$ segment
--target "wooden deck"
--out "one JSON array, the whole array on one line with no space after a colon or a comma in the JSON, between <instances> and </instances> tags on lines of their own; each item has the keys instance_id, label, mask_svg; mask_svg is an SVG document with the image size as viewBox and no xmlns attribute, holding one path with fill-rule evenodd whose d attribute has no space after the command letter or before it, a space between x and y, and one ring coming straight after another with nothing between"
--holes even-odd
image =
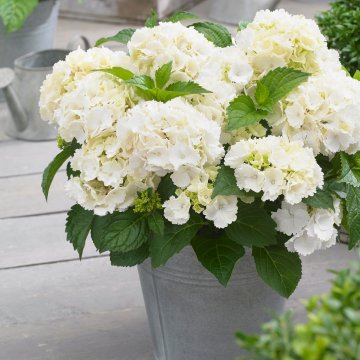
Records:
<instances>
[{"instance_id":1,"label":"wooden deck","mask_svg":"<svg viewBox=\"0 0 360 360\"><path fill-rule=\"evenodd\" d=\"M63 189L66 178L65 172L61 171L56 177L50 192L48 204L46 203L40 187L42 171L58 152L56 142L27 142L10 139L4 132L4 125L9 115L6 106L3 102L0 106L0 360L51 360L55 359L92 360L154 360L149 329L136 268L111 268L107 254L99 255L90 241L85 248L83 259L80 263L71 245L65 241L65 225L66 213L73 203L65 195ZM303 306L299 302L299 298L307 298L313 294L326 292L330 286L329 280L332 276L326 269L341 269L347 266L350 259L357 259L355 252L348 252L345 245L338 245L325 252L318 252L304 260L304 275L299 287L287 304L287 308L292 309L297 313L297 321L305 321ZM76 33L86 34L93 43L98 37L114 35L120 26L105 24L95 24L60 19L55 47L65 47L69 38ZM302 7L309 11L308 5L290 2L284 2L280 4L295 6L299 13ZM200 13L205 11L204 4L191 11ZM118 49L122 46L111 44L111 48Z\"/></svg>"}]
</instances>

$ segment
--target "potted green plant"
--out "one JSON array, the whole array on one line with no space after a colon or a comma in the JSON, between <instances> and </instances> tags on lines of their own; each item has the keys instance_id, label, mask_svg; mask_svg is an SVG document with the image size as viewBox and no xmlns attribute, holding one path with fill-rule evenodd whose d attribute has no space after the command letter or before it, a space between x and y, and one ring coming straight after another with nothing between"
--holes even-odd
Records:
<instances>
[{"instance_id":1,"label":"potted green plant","mask_svg":"<svg viewBox=\"0 0 360 360\"><path fill-rule=\"evenodd\" d=\"M358 360L360 352L360 312L360 263L353 262L353 269L348 269L341 271L332 271L336 276L332 282L333 286L329 294L320 297L316 294L307 301L304 301L309 319L308 323L304 324L293 325L293 314L289 311L283 316L275 316L271 322L262 325L262 333L258 335L249 335L241 331L236 332L237 343L249 354L241 360L324 360Z\"/></svg>"},{"instance_id":2,"label":"potted green plant","mask_svg":"<svg viewBox=\"0 0 360 360\"><path fill-rule=\"evenodd\" d=\"M223 25L201 21L186 27L180 21L199 18L181 11L159 25L154 11L142 29L126 29L109 38L101 38L92 50L71 52L64 62L57 63L41 88L40 111L43 119L57 127L60 152L44 171L42 186L46 199L55 173L67 162L68 181L64 192L77 203L68 214L66 228L67 238L81 258L88 234L101 254L110 250L110 262L116 266L138 266L157 360L194 360L231 358L236 356L236 346L229 339L235 327L258 332L258 322L268 317L260 309L267 308L281 314L287 297L293 293L302 275L301 255L306 256L335 245L342 224L350 233L349 250L359 243L360 175L360 82L348 76L342 68L336 51L328 49L325 38L314 21L279 10L273 12L266 10L257 13L253 22L241 21L235 40ZM128 52L114 52L100 45L108 41L116 41L127 45Z\"/></svg>"},{"instance_id":3,"label":"potted green plant","mask_svg":"<svg viewBox=\"0 0 360 360\"><path fill-rule=\"evenodd\" d=\"M339 52L342 65L348 70L351 75L354 75L355 71L360 68L360 26L360 0L334 0L330 5L330 9L315 16L322 32L327 38L328 47L336 50Z\"/></svg>"}]
</instances>

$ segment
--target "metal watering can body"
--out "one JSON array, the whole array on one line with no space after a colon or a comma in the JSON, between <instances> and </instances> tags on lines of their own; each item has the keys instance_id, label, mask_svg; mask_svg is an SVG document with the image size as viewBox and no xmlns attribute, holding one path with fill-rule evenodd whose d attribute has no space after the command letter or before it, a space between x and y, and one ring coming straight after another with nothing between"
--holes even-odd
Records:
<instances>
[{"instance_id":1,"label":"metal watering can body","mask_svg":"<svg viewBox=\"0 0 360 360\"><path fill-rule=\"evenodd\" d=\"M71 50L51 49L30 53L15 60L14 65L14 70L7 68L0 69L0 87L3 91L11 114L7 120L5 131L10 136L18 139L36 141L56 139L57 130L52 126L42 120L39 111L40 89L47 75L52 73L54 64L61 60L64 60ZM75 41L80 36L76 36L69 42L69 49ZM88 50L89 44L86 38L80 37L84 40L85 46Z\"/></svg>"}]
</instances>

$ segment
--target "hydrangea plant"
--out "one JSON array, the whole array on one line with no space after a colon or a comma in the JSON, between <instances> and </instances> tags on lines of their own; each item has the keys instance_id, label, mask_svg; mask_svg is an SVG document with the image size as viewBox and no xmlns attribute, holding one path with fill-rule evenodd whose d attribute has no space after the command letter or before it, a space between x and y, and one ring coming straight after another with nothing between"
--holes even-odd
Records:
<instances>
[{"instance_id":1,"label":"hydrangea plant","mask_svg":"<svg viewBox=\"0 0 360 360\"><path fill-rule=\"evenodd\" d=\"M282 296L289 298L301 278L301 256L336 244L341 224L350 232L349 249L355 247L360 239L359 207L360 199L360 82L348 76L341 66L338 53L327 48L325 39L314 21L279 10L273 11L259 11L252 23L241 22L235 40L223 26L208 22L197 22L185 28L180 21L199 18L187 12L179 12L159 25L154 11L143 28L122 30L113 37L99 39L96 47L85 52L78 49L56 64L41 88L40 111L43 119L58 128L61 151L44 172L42 187L47 199L51 182L57 171L68 160L66 194L77 203L68 214L66 227L67 237L81 257L89 233L99 253L110 251L111 264L119 266L135 266L150 257L153 268L163 266L174 255L188 245L192 246L200 262L226 287L234 267L245 253L245 247L251 249L259 276ZM129 54L99 46L109 40L127 44Z\"/></svg>"}]
</instances>

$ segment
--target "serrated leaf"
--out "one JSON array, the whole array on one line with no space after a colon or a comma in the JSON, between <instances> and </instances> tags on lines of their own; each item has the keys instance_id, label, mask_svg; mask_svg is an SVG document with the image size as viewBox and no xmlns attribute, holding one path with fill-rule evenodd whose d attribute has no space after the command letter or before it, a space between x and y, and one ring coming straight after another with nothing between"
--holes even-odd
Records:
<instances>
[{"instance_id":1,"label":"serrated leaf","mask_svg":"<svg viewBox=\"0 0 360 360\"><path fill-rule=\"evenodd\" d=\"M213 199L219 195L225 195L248 196L252 196L244 190L240 190L237 185L236 179L234 173L234 169L224 165L222 165L219 171L215 180L213 193L212 194Z\"/></svg>"},{"instance_id":2,"label":"serrated leaf","mask_svg":"<svg viewBox=\"0 0 360 360\"><path fill-rule=\"evenodd\" d=\"M255 99L259 105L263 105L265 101L269 98L269 89L259 81L257 81L257 87L255 93ZM272 103L271 99L270 100Z\"/></svg>"},{"instance_id":3,"label":"serrated leaf","mask_svg":"<svg viewBox=\"0 0 360 360\"><path fill-rule=\"evenodd\" d=\"M330 162L329 157L322 154L318 154L320 155L316 156L316 161L321 168L324 174L325 175L332 170L333 170L333 164Z\"/></svg>"},{"instance_id":4,"label":"serrated leaf","mask_svg":"<svg viewBox=\"0 0 360 360\"><path fill-rule=\"evenodd\" d=\"M74 250L78 250L80 260L81 260L83 251L87 237L91 228L92 221L94 217L93 211L86 210L82 207L76 203L67 214L66 225L67 240L73 244Z\"/></svg>"},{"instance_id":5,"label":"serrated leaf","mask_svg":"<svg viewBox=\"0 0 360 360\"><path fill-rule=\"evenodd\" d=\"M267 112L262 110L258 111L256 110L255 105L252 99L247 95L241 95L235 99L231 102L227 109L227 114L229 122L226 128L226 132L232 131L244 126L246 126L254 124L265 118L267 116Z\"/></svg>"},{"instance_id":6,"label":"serrated leaf","mask_svg":"<svg viewBox=\"0 0 360 360\"><path fill-rule=\"evenodd\" d=\"M265 210L260 208L254 204L246 204L238 201L238 212L236 221L230 224L225 230L230 239L250 248L253 246L262 247L273 244L276 244L276 223Z\"/></svg>"},{"instance_id":7,"label":"serrated leaf","mask_svg":"<svg viewBox=\"0 0 360 360\"><path fill-rule=\"evenodd\" d=\"M38 4L38 0L0 0L0 15L5 26L6 30L5 34L16 31L21 28L25 20L30 14Z\"/></svg>"},{"instance_id":8,"label":"serrated leaf","mask_svg":"<svg viewBox=\"0 0 360 360\"><path fill-rule=\"evenodd\" d=\"M353 78L356 80L360 81L360 70L357 70L354 75Z\"/></svg>"},{"instance_id":9,"label":"serrated leaf","mask_svg":"<svg viewBox=\"0 0 360 360\"><path fill-rule=\"evenodd\" d=\"M71 176L75 177L79 177L81 173L79 170L75 171L73 170L71 166L71 162L68 162L66 169L66 173L69 181L70 177L71 179Z\"/></svg>"},{"instance_id":10,"label":"serrated leaf","mask_svg":"<svg viewBox=\"0 0 360 360\"><path fill-rule=\"evenodd\" d=\"M325 186L330 190L334 192L341 198L346 198L346 183L337 183L337 181L336 179L332 179L325 182Z\"/></svg>"},{"instance_id":11,"label":"serrated leaf","mask_svg":"<svg viewBox=\"0 0 360 360\"><path fill-rule=\"evenodd\" d=\"M222 25L210 22L201 22L197 23L187 26L190 27L194 27L198 32L204 34L205 38L214 43L215 46L220 47L227 47L233 45L231 35L228 30L224 27Z\"/></svg>"},{"instance_id":12,"label":"serrated leaf","mask_svg":"<svg viewBox=\"0 0 360 360\"><path fill-rule=\"evenodd\" d=\"M291 253L284 246L272 245L267 247L262 248L254 246L252 252L255 262L257 271L259 275L267 285L268 285L282 296L286 298L289 298L296 288L302 276L302 266L300 257L297 252Z\"/></svg>"},{"instance_id":13,"label":"serrated leaf","mask_svg":"<svg viewBox=\"0 0 360 360\"><path fill-rule=\"evenodd\" d=\"M341 175L338 179L338 182L343 182L347 183L356 187L360 186L360 171L355 169L353 169L353 162L354 162L352 157L344 152L340 152L341 165L342 165L341 171Z\"/></svg>"},{"instance_id":14,"label":"serrated leaf","mask_svg":"<svg viewBox=\"0 0 360 360\"><path fill-rule=\"evenodd\" d=\"M100 254L108 250L113 251L119 251L126 252L137 248L145 242L150 235L150 231L147 220L147 214L139 213L134 213L132 207L125 212L120 212L114 213L109 222L103 230L102 239L100 247Z\"/></svg>"},{"instance_id":15,"label":"serrated leaf","mask_svg":"<svg viewBox=\"0 0 360 360\"><path fill-rule=\"evenodd\" d=\"M152 28L156 26L157 24L157 16L155 12L154 12L152 8L151 10L151 14L152 16L146 20L145 25L145 27Z\"/></svg>"},{"instance_id":16,"label":"serrated leaf","mask_svg":"<svg viewBox=\"0 0 360 360\"><path fill-rule=\"evenodd\" d=\"M148 258L150 253L149 250L149 243L144 243L138 248L127 252L111 251L110 256L111 265L115 266L128 267L132 267L140 264L144 262Z\"/></svg>"},{"instance_id":17,"label":"serrated leaf","mask_svg":"<svg viewBox=\"0 0 360 360\"><path fill-rule=\"evenodd\" d=\"M74 156L75 153L77 149L80 149L82 145L77 142L76 138L73 138L73 139L70 144L70 155L73 156Z\"/></svg>"},{"instance_id":18,"label":"serrated leaf","mask_svg":"<svg viewBox=\"0 0 360 360\"><path fill-rule=\"evenodd\" d=\"M360 239L360 188L352 186L348 184L346 187L347 191L346 206L348 214L347 219L348 226L349 230L349 241L348 248L351 249L355 247L358 243Z\"/></svg>"},{"instance_id":19,"label":"serrated leaf","mask_svg":"<svg viewBox=\"0 0 360 360\"><path fill-rule=\"evenodd\" d=\"M164 221L163 216L158 212L156 211L149 215L148 220L149 226L151 230L152 230L159 235L162 236L164 235Z\"/></svg>"},{"instance_id":20,"label":"serrated leaf","mask_svg":"<svg viewBox=\"0 0 360 360\"><path fill-rule=\"evenodd\" d=\"M162 178L160 183L157 189L157 191L160 197L162 203L163 203L168 200L171 196L175 195L175 191L177 190L177 186L175 186L171 178L170 179L170 174L169 174Z\"/></svg>"},{"instance_id":21,"label":"serrated leaf","mask_svg":"<svg viewBox=\"0 0 360 360\"><path fill-rule=\"evenodd\" d=\"M137 88L151 101L154 97L153 93L151 90L155 88L155 85L153 80L150 76L144 75L138 75L134 76L130 79L123 82L128 84L133 85Z\"/></svg>"},{"instance_id":22,"label":"serrated leaf","mask_svg":"<svg viewBox=\"0 0 360 360\"><path fill-rule=\"evenodd\" d=\"M102 38L97 41L95 45L95 47L97 47L104 43L112 41L124 44L126 45L131 39L136 30L137 29L128 28L130 29L125 29L120 31L114 36L106 38Z\"/></svg>"},{"instance_id":23,"label":"serrated leaf","mask_svg":"<svg viewBox=\"0 0 360 360\"><path fill-rule=\"evenodd\" d=\"M326 190L322 190L318 188L315 194L306 198L303 198L302 201L304 203L317 208L331 209L335 211L333 204L333 199L331 195L331 192Z\"/></svg>"},{"instance_id":24,"label":"serrated leaf","mask_svg":"<svg viewBox=\"0 0 360 360\"><path fill-rule=\"evenodd\" d=\"M71 155L71 151L70 147L65 147L52 161L47 167L44 171L41 186L47 202L49 190L54 177L58 171L65 162Z\"/></svg>"},{"instance_id":25,"label":"serrated leaf","mask_svg":"<svg viewBox=\"0 0 360 360\"><path fill-rule=\"evenodd\" d=\"M196 15L189 12L183 11L179 11L173 15L168 19L163 22L170 22L174 23L189 20L198 19L202 19L202 18Z\"/></svg>"},{"instance_id":26,"label":"serrated leaf","mask_svg":"<svg viewBox=\"0 0 360 360\"><path fill-rule=\"evenodd\" d=\"M108 73L113 75L125 81L129 80L133 77L136 76L132 72L126 69L119 67L114 67L110 69L95 69L91 71L98 71Z\"/></svg>"},{"instance_id":27,"label":"serrated leaf","mask_svg":"<svg viewBox=\"0 0 360 360\"><path fill-rule=\"evenodd\" d=\"M269 98L275 103L280 100L301 83L306 80L310 75L310 74L291 68L285 68L287 67L280 68L280 67L270 71L267 75L262 78L260 82L268 88L269 92Z\"/></svg>"},{"instance_id":28,"label":"serrated leaf","mask_svg":"<svg viewBox=\"0 0 360 360\"><path fill-rule=\"evenodd\" d=\"M171 74L173 60L162 66L155 72L156 86L157 88L162 89L166 84L169 81Z\"/></svg>"},{"instance_id":29,"label":"serrated leaf","mask_svg":"<svg viewBox=\"0 0 360 360\"><path fill-rule=\"evenodd\" d=\"M151 236L150 247L150 254L152 261L152 266L155 268L165 264L171 257L182 250L185 246L189 244L192 239L201 228L203 225L203 221L201 216L191 211L189 221L183 225L175 225L165 220L164 236L161 236L155 233Z\"/></svg>"},{"instance_id":30,"label":"serrated leaf","mask_svg":"<svg viewBox=\"0 0 360 360\"><path fill-rule=\"evenodd\" d=\"M234 267L239 259L245 255L245 250L243 246L238 243L233 241L225 234L217 238L213 238L211 233L205 233L202 235L197 235L192 239L191 244L200 263L210 272L216 277L221 285L226 288Z\"/></svg>"},{"instance_id":31,"label":"serrated leaf","mask_svg":"<svg viewBox=\"0 0 360 360\"><path fill-rule=\"evenodd\" d=\"M252 22L250 21L240 21L239 24L238 31L241 31L247 28L247 26Z\"/></svg>"},{"instance_id":32,"label":"serrated leaf","mask_svg":"<svg viewBox=\"0 0 360 360\"><path fill-rule=\"evenodd\" d=\"M179 81L172 84L168 86L165 90L166 91L179 92L185 93L187 95L192 94L213 93L210 91L205 89L198 84L192 81L187 82L183 82Z\"/></svg>"},{"instance_id":33,"label":"serrated leaf","mask_svg":"<svg viewBox=\"0 0 360 360\"><path fill-rule=\"evenodd\" d=\"M109 222L112 215L113 214L108 214L104 216L102 216L94 215L94 216L91 228L91 236L94 244L97 250L99 250L102 242L104 228L106 227Z\"/></svg>"}]
</instances>

